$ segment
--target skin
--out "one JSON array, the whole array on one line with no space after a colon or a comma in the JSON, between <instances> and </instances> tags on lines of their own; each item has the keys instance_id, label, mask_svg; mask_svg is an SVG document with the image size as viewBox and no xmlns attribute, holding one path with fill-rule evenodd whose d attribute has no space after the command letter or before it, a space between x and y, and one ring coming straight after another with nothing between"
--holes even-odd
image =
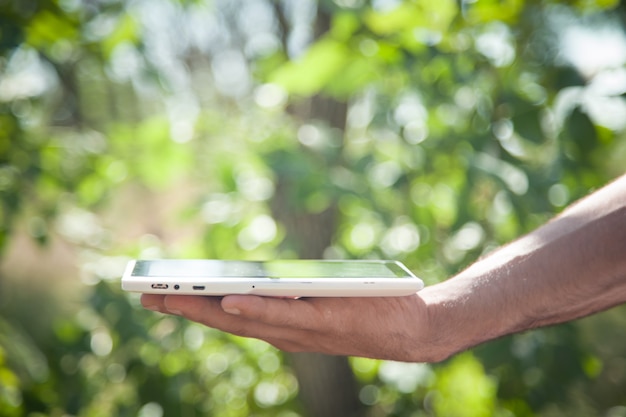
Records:
<instances>
[{"instance_id":1,"label":"skin","mask_svg":"<svg viewBox=\"0 0 626 417\"><path fill-rule=\"evenodd\" d=\"M568 208L562 214L538 229L481 259L454 277L407 297L285 299L232 294L222 298L214 297L142 294L141 302L146 308L164 313L177 315L232 334L264 340L282 350L293 352L307 351L338 355L349 355L412 362L438 362L468 348L505 335L572 320L598 312L626 302L626 175Z\"/></svg>"}]
</instances>

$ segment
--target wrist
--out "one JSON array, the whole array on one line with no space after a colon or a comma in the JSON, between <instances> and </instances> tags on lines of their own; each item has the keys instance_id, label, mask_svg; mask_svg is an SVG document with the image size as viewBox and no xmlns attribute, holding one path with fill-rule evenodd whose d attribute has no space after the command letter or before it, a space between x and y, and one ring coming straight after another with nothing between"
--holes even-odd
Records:
<instances>
[{"instance_id":1,"label":"wrist","mask_svg":"<svg viewBox=\"0 0 626 417\"><path fill-rule=\"evenodd\" d=\"M450 292L450 285L447 281L424 288L419 294L417 298L420 310L418 314L419 319L416 328L415 344L413 350L416 362L427 362L431 363L440 362L465 349L470 346L468 327L469 323L467 319L468 312L464 312L459 299L455 297L456 292Z\"/></svg>"},{"instance_id":2,"label":"wrist","mask_svg":"<svg viewBox=\"0 0 626 417\"><path fill-rule=\"evenodd\" d=\"M429 362L438 362L446 359L455 354L511 332L513 325L510 321L515 319L505 312L507 306L500 305L497 301L502 299L501 295L494 293L499 290L490 284L488 277L476 277L463 274L448 280L428 287L418 293L424 304L426 322L425 329L421 344L425 346L424 352Z\"/></svg>"}]
</instances>

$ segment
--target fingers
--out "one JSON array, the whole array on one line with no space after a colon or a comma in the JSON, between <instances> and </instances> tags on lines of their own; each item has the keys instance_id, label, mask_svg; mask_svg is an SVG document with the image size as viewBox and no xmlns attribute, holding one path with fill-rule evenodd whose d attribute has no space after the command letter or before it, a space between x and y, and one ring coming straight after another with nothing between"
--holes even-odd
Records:
<instances>
[{"instance_id":1,"label":"fingers","mask_svg":"<svg viewBox=\"0 0 626 417\"><path fill-rule=\"evenodd\" d=\"M158 294L142 294L141 301L144 308L165 313L170 313L184 316L189 319L200 322L210 313L217 314L227 313L231 315L244 317L248 319L284 327L311 327L306 325L307 320L302 321L299 315L303 314L303 310L310 310L302 301L293 299L235 295L227 296L221 301L220 311L216 310L219 303L220 298L216 297L162 295ZM306 314L314 311L305 311Z\"/></svg>"},{"instance_id":2,"label":"fingers","mask_svg":"<svg viewBox=\"0 0 626 417\"><path fill-rule=\"evenodd\" d=\"M169 295L164 298L164 305L167 311L173 314L178 315L197 322L204 322L205 319L211 319L218 315L226 314L221 309L219 302L219 298L215 297L194 296L180 295Z\"/></svg>"},{"instance_id":3,"label":"fingers","mask_svg":"<svg viewBox=\"0 0 626 417\"><path fill-rule=\"evenodd\" d=\"M422 317L423 303L417 295L412 297L354 298L324 298L294 299L263 297L247 295L229 295L222 298L214 297L177 295L142 295L142 304L147 308L165 313L174 314L235 335L263 340L280 349L291 352L305 351L332 354L365 356L400 360L413 359L415 325L412 318Z\"/></svg>"},{"instance_id":4,"label":"fingers","mask_svg":"<svg viewBox=\"0 0 626 417\"><path fill-rule=\"evenodd\" d=\"M311 330L319 323L319 312L309 300L281 298L234 295L224 296L221 302L221 305L224 311L253 321L267 324L273 326L285 328Z\"/></svg>"},{"instance_id":5,"label":"fingers","mask_svg":"<svg viewBox=\"0 0 626 417\"><path fill-rule=\"evenodd\" d=\"M166 311L223 331L240 336L251 337L267 341L276 346L291 346L293 339L306 338L306 330L275 325L246 317L243 312L249 312L248 302L258 303L257 297L250 296L251 300L240 300L241 302L234 304L235 308L241 308L242 313L236 314L226 312L222 305L220 298L215 297L167 295L164 299L164 307ZM268 305L273 304L269 301L284 301L279 299L268 299ZM260 305L265 305L262 299Z\"/></svg>"},{"instance_id":6,"label":"fingers","mask_svg":"<svg viewBox=\"0 0 626 417\"><path fill-rule=\"evenodd\" d=\"M240 336L260 339L279 349L290 352L317 351L339 354L344 353L323 347L328 343L318 333L309 329L322 325L318 311L310 305L316 300L301 300L237 295L227 296L222 300L217 297L162 295L143 294L141 298L142 305L146 308L168 314L178 315L216 329Z\"/></svg>"},{"instance_id":7,"label":"fingers","mask_svg":"<svg viewBox=\"0 0 626 417\"><path fill-rule=\"evenodd\" d=\"M164 300L165 296L156 294L142 294L140 299L142 304L144 308L155 311L158 311L163 313L167 313L166 309L164 305Z\"/></svg>"},{"instance_id":8,"label":"fingers","mask_svg":"<svg viewBox=\"0 0 626 417\"><path fill-rule=\"evenodd\" d=\"M370 344L372 338L367 336L365 342L359 338L364 334L359 324L364 318L363 306L371 303L372 299L343 298L280 299L269 297L231 295L223 298L221 304L224 311L229 311L252 326L247 336L258 338L266 341L279 349L291 352L300 352L304 351L346 355L353 354L369 355L366 351Z\"/></svg>"}]
</instances>

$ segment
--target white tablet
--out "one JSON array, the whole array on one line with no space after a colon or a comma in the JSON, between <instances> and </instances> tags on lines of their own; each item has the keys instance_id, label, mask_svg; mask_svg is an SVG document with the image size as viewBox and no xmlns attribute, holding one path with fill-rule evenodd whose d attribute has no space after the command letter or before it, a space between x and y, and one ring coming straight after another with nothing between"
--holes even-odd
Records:
<instances>
[{"instance_id":1,"label":"white tablet","mask_svg":"<svg viewBox=\"0 0 626 417\"><path fill-rule=\"evenodd\" d=\"M218 260L134 260L129 262L122 278L122 288L127 291L162 294L203 295L251 294L269 296L308 297L359 297L400 296L413 294L423 288L423 282L398 261L359 260L282 260L260 261Z\"/></svg>"}]
</instances>

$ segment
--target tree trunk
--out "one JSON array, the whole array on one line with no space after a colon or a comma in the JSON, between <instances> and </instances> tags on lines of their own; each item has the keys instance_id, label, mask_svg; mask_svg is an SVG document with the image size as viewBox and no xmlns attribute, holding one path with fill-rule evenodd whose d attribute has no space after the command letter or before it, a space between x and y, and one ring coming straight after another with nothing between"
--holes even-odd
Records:
<instances>
[{"instance_id":1,"label":"tree trunk","mask_svg":"<svg viewBox=\"0 0 626 417\"><path fill-rule=\"evenodd\" d=\"M358 384L346 357L332 356L315 353L299 353L290 355L290 360L299 383L299 395L309 415L317 417L351 417L364 415L364 407L358 397ZM331 244L336 230L337 208L336 201L332 201L328 208L318 213L307 212L301 208L301 204L294 205L290 196L294 196L299 179L290 177L289 172L277 173L277 185L272 207L274 216L286 229L286 243L297 252L300 258L317 259L323 258L324 252ZM318 95L291 105L288 110L295 118L304 122L315 120L344 133L347 113L347 103ZM330 16L322 11L318 10L315 32L317 37L328 30L330 26ZM321 165L324 170L330 168L330 164L324 165L325 160ZM327 175L319 172L310 172L310 175ZM311 154L311 159L318 156ZM309 151L303 148L303 152Z\"/></svg>"}]
</instances>

